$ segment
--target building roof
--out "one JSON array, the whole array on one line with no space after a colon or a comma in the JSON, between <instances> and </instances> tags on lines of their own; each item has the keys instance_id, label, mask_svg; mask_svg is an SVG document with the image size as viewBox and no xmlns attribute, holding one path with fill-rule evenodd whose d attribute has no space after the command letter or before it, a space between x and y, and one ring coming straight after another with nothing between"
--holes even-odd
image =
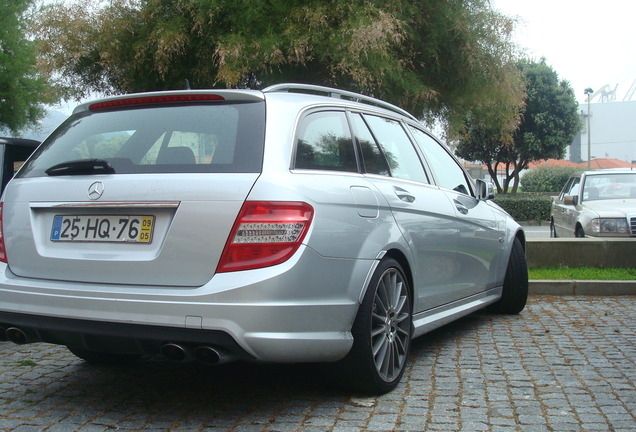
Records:
<instances>
[{"instance_id":1,"label":"building roof","mask_svg":"<svg viewBox=\"0 0 636 432\"><path fill-rule=\"evenodd\" d=\"M592 169L632 168L632 164L628 162L617 159L609 158L593 158L589 167ZM579 163L572 162L567 160L553 159L532 162L529 166L529 168L536 168L542 166L574 167L585 169L587 169L588 165L587 161Z\"/></svg>"},{"instance_id":2,"label":"building roof","mask_svg":"<svg viewBox=\"0 0 636 432\"><path fill-rule=\"evenodd\" d=\"M581 167L581 165L571 161L560 159L546 159L548 160L535 161L529 164L529 168L535 168L543 166L558 167Z\"/></svg>"},{"instance_id":3,"label":"building roof","mask_svg":"<svg viewBox=\"0 0 636 432\"><path fill-rule=\"evenodd\" d=\"M601 158L597 159L591 159L591 169L601 169L622 168L631 168L632 164L628 162L617 159L607 159ZM579 166L587 168L587 162L582 162Z\"/></svg>"}]
</instances>

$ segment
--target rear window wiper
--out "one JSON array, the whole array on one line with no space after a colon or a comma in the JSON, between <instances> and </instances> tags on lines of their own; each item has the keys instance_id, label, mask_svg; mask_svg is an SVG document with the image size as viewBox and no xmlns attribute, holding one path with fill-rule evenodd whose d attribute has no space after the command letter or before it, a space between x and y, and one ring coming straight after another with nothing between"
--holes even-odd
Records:
<instances>
[{"instance_id":1,"label":"rear window wiper","mask_svg":"<svg viewBox=\"0 0 636 432\"><path fill-rule=\"evenodd\" d=\"M107 174L114 174L115 171L108 161L101 159L88 159L86 160L76 160L63 162L55 165L47 169L45 173L50 176L73 175Z\"/></svg>"}]
</instances>

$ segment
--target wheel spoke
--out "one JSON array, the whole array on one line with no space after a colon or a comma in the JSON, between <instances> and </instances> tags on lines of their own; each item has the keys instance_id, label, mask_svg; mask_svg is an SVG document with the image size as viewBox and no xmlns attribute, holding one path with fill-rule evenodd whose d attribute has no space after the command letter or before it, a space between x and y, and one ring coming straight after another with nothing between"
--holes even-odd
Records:
<instances>
[{"instance_id":1,"label":"wheel spoke","mask_svg":"<svg viewBox=\"0 0 636 432\"><path fill-rule=\"evenodd\" d=\"M389 302L387 301L386 290L386 286L383 279L379 285L375 297L375 305L381 307L382 311L385 315L387 314L390 306ZM374 313L378 313L377 308Z\"/></svg>"}]
</instances>

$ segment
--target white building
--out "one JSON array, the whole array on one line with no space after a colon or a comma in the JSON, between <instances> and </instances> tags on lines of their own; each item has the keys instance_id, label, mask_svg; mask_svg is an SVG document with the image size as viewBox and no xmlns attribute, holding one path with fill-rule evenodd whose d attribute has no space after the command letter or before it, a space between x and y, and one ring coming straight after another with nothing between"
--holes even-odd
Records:
<instances>
[{"instance_id":1,"label":"white building","mask_svg":"<svg viewBox=\"0 0 636 432\"><path fill-rule=\"evenodd\" d=\"M588 127L588 104L584 103L580 105L583 127L582 131L577 135L568 150L567 159L578 163L588 160L588 136L590 144L592 158L613 158L628 162L636 161L636 101L614 102L589 103L589 131Z\"/></svg>"}]
</instances>

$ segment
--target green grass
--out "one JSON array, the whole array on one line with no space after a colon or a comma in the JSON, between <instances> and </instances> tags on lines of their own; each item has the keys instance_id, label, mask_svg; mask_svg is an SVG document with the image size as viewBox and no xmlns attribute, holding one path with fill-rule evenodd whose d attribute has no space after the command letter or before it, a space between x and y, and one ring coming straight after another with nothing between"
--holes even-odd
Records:
<instances>
[{"instance_id":1,"label":"green grass","mask_svg":"<svg viewBox=\"0 0 636 432\"><path fill-rule=\"evenodd\" d=\"M539 267L529 269L529 279L562 280L636 280L636 268L605 268L583 267Z\"/></svg>"}]
</instances>

